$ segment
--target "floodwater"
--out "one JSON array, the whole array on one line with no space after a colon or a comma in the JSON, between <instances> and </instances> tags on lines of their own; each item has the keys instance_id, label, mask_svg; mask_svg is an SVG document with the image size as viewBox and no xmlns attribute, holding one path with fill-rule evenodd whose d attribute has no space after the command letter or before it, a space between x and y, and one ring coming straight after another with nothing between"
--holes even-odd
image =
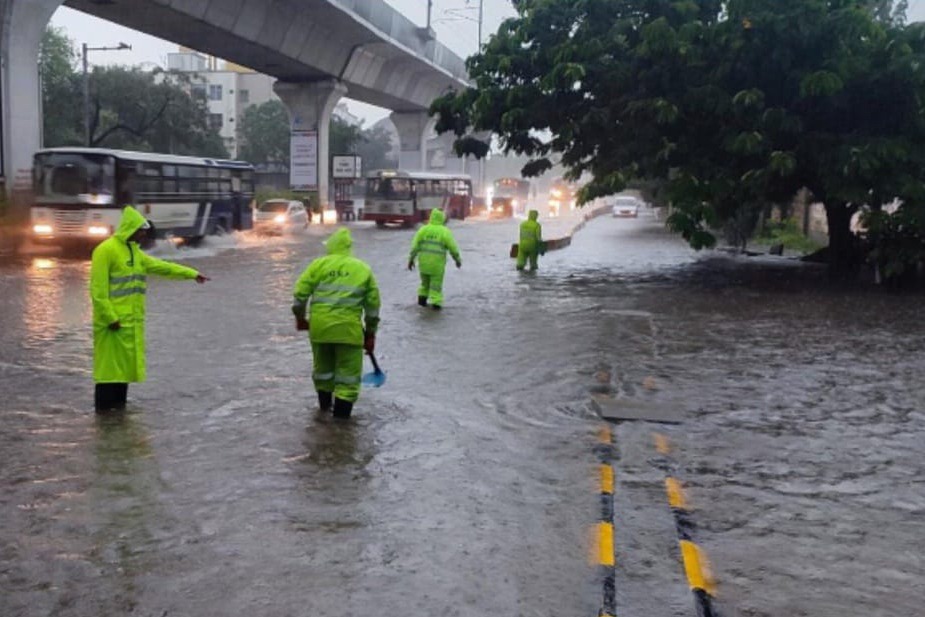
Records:
<instances>
[{"instance_id":1,"label":"floodwater","mask_svg":"<svg viewBox=\"0 0 925 617\"><path fill-rule=\"evenodd\" d=\"M87 261L44 254L0 266L0 616L344 616L374 612L380 615L596 615L601 603L599 572L589 561L589 531L599 512L594 444L601 421L590 402L591 393L676 407L682 424L627 423L614 426L616 480L615 512L617 614L654 617L696 614L681 567L652 432L667 434L674 445L671 471L686 484L699 544L711 558L723 616L914 615L925 605L923 439L925 435L925 338L923 298L832 288L820 271L783 261L756 261L694 253L648 218L619 220L603 217L579 232L570 248L546 255L537 274L516 273L507 255L515 224L468 222L453 226L465 265L447 272L445 309L439 314L415 305L417 275L404 270L411 231L354 226L356 253L374 266L384 299L377 355L389 378L384 388L364 391L348 424L316 412L308 344L294 329L289 308L292 284L304 265L323 252L319 227L293 239L223 238L186 252L158 246L156 254L187 262L213 278L206 286L154 279L148 292L148 383L131 386L128 413L98 418L93 414Z\"/></svg>"}]
</instances>

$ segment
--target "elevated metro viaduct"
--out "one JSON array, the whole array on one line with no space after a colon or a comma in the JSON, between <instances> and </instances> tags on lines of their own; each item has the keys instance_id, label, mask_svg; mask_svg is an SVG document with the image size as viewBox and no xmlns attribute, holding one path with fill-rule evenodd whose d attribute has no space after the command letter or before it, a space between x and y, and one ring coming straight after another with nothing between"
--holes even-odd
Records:
<instances>
[{"instance_id":1,"label":"elevated metro viaduct","mask_svg":"<svg viewBox=\"0 0 925 617\"><path fill-rule=\"evenodd\" d=\"M469 86L464 61L434 39L433 32L420 28L382 0L0 0L0 111L2 134L0 169L8 187L28 185L32 155L41 145L41 89L37 62L43 31L55 10L63 5L239 64L278 78L274 89L288 108L293 129L318 130L318 190L323 204L328 195L329 119L336 104L343 95L393 110L391 117L400 137L402 169L425 169L426 139L432 125L426 111L434 99L451 88L459 89Z\"/></svg>"}]
</instances>

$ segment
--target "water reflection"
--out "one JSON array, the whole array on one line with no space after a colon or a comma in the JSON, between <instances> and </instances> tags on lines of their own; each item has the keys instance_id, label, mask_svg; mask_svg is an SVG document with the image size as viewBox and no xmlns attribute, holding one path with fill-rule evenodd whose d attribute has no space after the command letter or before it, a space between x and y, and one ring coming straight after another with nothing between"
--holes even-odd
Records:
<instances>
[{"instance_id":1,"label":"water reflection","mask_svg":"<svg viewBox=\"0 0 925 617\"><path fill-rule=\"evenodd\" d=\"M98 415L96 425L94 484L91 493L91 506L101 524L93 536L93 554L107 583L113 585L112 595L108 600L114 604L114 609L129 612L135 608L139 590L137 580L157 563L152 526L159 509L156 497L157 471L150 463L154 456L145 428L133 413Z\"/></svg>"}]
</instances>

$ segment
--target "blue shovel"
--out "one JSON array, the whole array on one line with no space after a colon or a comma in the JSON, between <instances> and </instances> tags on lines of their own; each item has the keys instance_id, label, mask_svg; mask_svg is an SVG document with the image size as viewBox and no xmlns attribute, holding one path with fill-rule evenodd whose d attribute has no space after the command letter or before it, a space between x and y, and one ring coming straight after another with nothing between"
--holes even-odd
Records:
<instances>
[{"instance_id":1,"label":"blue shovel","mask_svg":"<svg viewBox=\"0 0 925 617\"><path fill-rule=\"evenodd\" d=\"M374 370L363 375L362 380L363 385L375 387L381 387L386 382L386 374L380 368L373 353L368 353L369 356L374 368Z\"/></svg>"}]
</instances>

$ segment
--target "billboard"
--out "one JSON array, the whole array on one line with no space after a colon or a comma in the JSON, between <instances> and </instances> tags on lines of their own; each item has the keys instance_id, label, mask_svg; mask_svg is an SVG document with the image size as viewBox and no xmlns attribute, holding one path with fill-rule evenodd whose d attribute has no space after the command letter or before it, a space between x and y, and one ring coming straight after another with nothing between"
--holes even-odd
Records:
<instances>
[{"instance_id":1,"label":"billboard","mask_svg":"<svg viewBox=\"0 0 925 617\"><path fill-rule=\"evenodd\" d=\"M311 191L318 189L318 138L317 131L311 130L292 130L290 138L290 185L292 190Z\"/></svg>"},{"instance_id":2,"label":"billboard","mask_svg":"<svg viewBox=\"0 0 925 617\"><path fill-rule=\"evenodd\" d=\"M336 155L333 157L332 172L332 177L336 179L346 179L344 178L354 179L362 177L362 172L361 157L354 155Z\"/></svg>"}]
</instances>

